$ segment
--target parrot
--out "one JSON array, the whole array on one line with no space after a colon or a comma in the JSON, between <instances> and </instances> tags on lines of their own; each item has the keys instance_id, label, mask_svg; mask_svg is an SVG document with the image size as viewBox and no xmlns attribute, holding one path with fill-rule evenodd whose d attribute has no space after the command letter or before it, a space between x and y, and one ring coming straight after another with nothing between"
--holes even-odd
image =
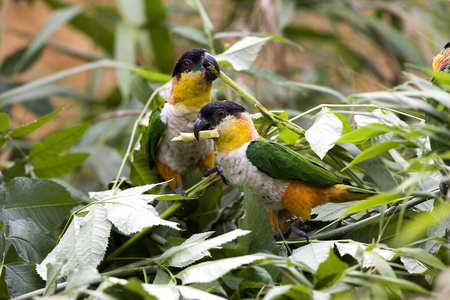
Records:
<instances>
[{"instance_id":1,"label":"parrot","mask_svg":"<svg viewBox=\"0 0 450 300\"><path fill-rule=\"evenodd\" d=\"M250 115L243 106L237 103L225 100L212 102L204 106L199 112L194 125L194 136L198 139L200 131L215 129L219 132L219 137L214 139L218 161L228 182L242 190L244 185L254 193L262 203L269 218L274 236L293 232L308 239L307 234L298 226L311 219L311 208L329 202L340 202L364 199L377 193L375 192L343 184L343 179L319 164L284 146L260 137L253 123Z\"/></svg>"},{"instance_id":2,"label":"parrot","mask_svg":"<svg viewBox=\"0 0 450 300\"><path fill-rule=\"evenodd\" d=\"M433 70L437 72L443 72L450 73L450 41L444 47L442 51L434 57L432 65ZM448 146L442 143L437 139L430 137L430 146L433 151L441 151L443 152L448 151ZM427 114L425 116L426 123L437 126L443 126L442 122L438 121ZM450 110L441 105L434 99L427 98L426 101L427 103L444 110L450 113ZM447 194L449 187L449 182L442 182L440 185L440 190L441 194L445 196ZM448 166L450 166L450 159L444 159L444 163ZM431 80L435 85L436 83L434 78L431 78ZM442 138L446 139L447 137L443 136Z\"/></svg>"},{"instance_id":3,"label":"parrot","mask_svg":"<svg viewBox=\"0 0 450 300\"><path fill-rule=\"evenodd\" d=\"M172 142L171 139L177 136L182 132L192 132L199 109L211 101L211 92L213 81L218 77L208 68L212 66L220 75L220 68L218 62L204 49L198 48L190 50L183 54L176 64L172 76L172 83L170 94L162 107L155 110L149 117L149 122L144 135L144 146L150 169L156 166L158 173L164 180L169 181L168 185L175 193L186 196L186 192L183 188L182 177L198 168L206 175L218 170L214 166L214 143L210 140L184 142Z\"/></svg>"}]
</instances>

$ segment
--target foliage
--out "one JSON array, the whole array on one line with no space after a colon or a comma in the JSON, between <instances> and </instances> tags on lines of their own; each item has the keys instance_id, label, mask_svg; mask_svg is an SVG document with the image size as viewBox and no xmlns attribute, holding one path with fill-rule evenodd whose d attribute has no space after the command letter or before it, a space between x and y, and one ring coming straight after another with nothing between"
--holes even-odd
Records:
<instances>
[{"instance_id":1,"label":"foliage","mask_svg":"<svg viewBox=\"0 0 450 300\"><path fill-rule=\"evenodd\" d=\"M351 2L271 1L233 1L231 10L223 3L194 0L163 2L159 0L118 1L110 7L90 3L74 7L57 0L45 0L53 13L30 45L8 56L0 65L0 145L2 149L0 193L0 298L27 298L32 296L116 299L290 299L419 298L444 296L449 266L450 206L439 190L440 181L448 180L450 152L430 151L430 137L450 147L450 74L429 72L423 32L432 32L436 41L449 32L445 1ZM223 186L217 173L203 179L195 172L182 181L187 184L187 199L167 191L166 184L160 182L154 169L149 169L140 143L148 112L162 104L170 88L170 73L176 56L193 47L205 47L216 56L223 71L214 85L214 98L243 102L251 112L259 133L325 164L354 185L375 190L380 193L357 203L327 204L313 209L316 216L310 223L309 244L294 235L275 243L266 213L257 198L248 191ZM51 35L63 25L71 26L99 47L100 55L79 66L23 82L15 76L26 73L52 44ZM78 108L78 119L35 143L31 136L54 122L66 112L66 103ZM99 73L110 67L117 73L117 81L107 96L96 93ZM82 92L60 84L60 80L82 72L89 72L91 87ZM34 122L18 126L14 106L21 105L38 116ZM406 62L415 65L414 73L401 73ZM391 89L368 87L372 80ZM239 27L249 15L248 33ZM423 115L431 116L436 122L426 123ZM75 51L67 51L67 55L83 56ZM438 84L432 84L427 77L434 77Z\"/></svg>"}]
</instances>

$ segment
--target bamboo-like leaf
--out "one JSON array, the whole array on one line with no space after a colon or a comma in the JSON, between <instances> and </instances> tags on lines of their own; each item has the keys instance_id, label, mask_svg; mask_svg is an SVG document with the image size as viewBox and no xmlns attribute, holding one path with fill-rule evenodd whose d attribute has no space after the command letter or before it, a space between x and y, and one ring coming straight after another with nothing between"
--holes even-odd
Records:
<instances>
[{"instance_id":1,"label":"bamboo-like leaf","mask_svg":"<svg viewBox=\"0 0 450 300\"><path fill-rule=\"evenodd\" d=\"M15 138L27 135L33 132L51 120L59 114L63 109L60 109L53 112L43 116L33 121L28 124L18 127L14 128L9 134L11 137Z\"/></svg>"},{"instance_id":2,"label":"bamboo-like leaf","mask_svg":"<svg viewBox=\"0 0 450 300\"><path fill-rule=\"evenodd\" d=\"M47 178L58 177L72 171L78 167L89 157L89 153L70 153L62 156L58 156L50 157L47 159L39 159L34 166L34 171L37 176L43 178Z\"/></svg>"},{"instance_id":3,"label":"bamboo-like leaf","mask_svg":"<svg viewBox=\"0 0 450 300\"><path fill-rule=\"evenodd\" d=\"M447 267L445 265L440 259L426 251L425 249L419 248L400 248L398 249L397 249L401 254L415 259L426 264L431 267L435 268L439 270L443 270Z\"/></svg>"},{"instance_id":4,"label":"bamboo-like leaf","mask_svg":"<svg viewBox=\"0 0 450 300\"><path fill-rule=\"evenodd\" d=\"M357 143L379 135L391 132L391 129L387 126L383 124L374 123L365 127L361 127L349 133L342 136L335 141L334 144L347 143Z\"/></svg>"},{"instance_id":5,"label":"bamboo-like leaf","mask_svg":"<svg viewBox=\"0 0 450 300\"><path fill-rule=\"evenodd\" d=\"M389 203L398 199L402 197L403 196L393 193L384 193L382 194L374 195L367 199L354 204L354 205L350 206L346 211L347 214L354 214L363 211L368 210L372 208L380 206L384 204Z\"/></svg>"}]
</instances>

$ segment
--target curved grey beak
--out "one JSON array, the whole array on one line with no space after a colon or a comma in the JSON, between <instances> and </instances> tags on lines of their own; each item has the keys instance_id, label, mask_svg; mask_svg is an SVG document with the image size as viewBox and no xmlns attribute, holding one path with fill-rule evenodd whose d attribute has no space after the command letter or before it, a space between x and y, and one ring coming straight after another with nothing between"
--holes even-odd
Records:
<instances>
[{"instance_id":1,"label":"curved grey beak","mask_svg":"<svg viewBox=\"0 0 450 300\"><path fill-rule=\"evenodd\" d=\"M211 82L218 78L217 77L209 68L212 65L219 75L220 73L220 68L218 63L212 55L206 52L205 52L202 59L202 67L203 65L206 80L211 81Z\"/></svg>"},{"instance_id":2,"label":"curved grey beak","mask_svg":"<svg viewBox=\"0 0 450 300\"><path fill-rule=\"evenodd\" d=\"M197 118L194 124L194 128L193 129L195 138L198 140L199 140L199 132L203 130L207 130L211 129L211 127L209 123L205 120L204 119L199 117L200 118Z\"/></svg>"}]
</instances>

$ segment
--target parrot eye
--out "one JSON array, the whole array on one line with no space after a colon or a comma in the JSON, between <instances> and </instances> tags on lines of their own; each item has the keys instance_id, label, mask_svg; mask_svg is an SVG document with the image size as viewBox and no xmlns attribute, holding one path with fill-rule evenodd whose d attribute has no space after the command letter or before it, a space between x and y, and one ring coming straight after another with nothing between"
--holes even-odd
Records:
<instances>
[{"instance_id":1,"label":"parrot eye","mask_svg":"<svg viewBox=\"0 0 450 300\"><path fill-rule=\"evenodd\" d=\"M216 112L216 114L217 118L221 119L222 118L225 116L225 112L224 110L220 110Z\"/></svg>"},{"instance_id":2,"label":"parrot eye","mask_svg":"<svg viewBox=\"0 0 450 300\"><path fill-rule=\"evenodd\" d=\"M182 62L184 68L186 69L190 68L192 63L191 62L191 61L187 59Z\"/></svg>"}]
</instances>

